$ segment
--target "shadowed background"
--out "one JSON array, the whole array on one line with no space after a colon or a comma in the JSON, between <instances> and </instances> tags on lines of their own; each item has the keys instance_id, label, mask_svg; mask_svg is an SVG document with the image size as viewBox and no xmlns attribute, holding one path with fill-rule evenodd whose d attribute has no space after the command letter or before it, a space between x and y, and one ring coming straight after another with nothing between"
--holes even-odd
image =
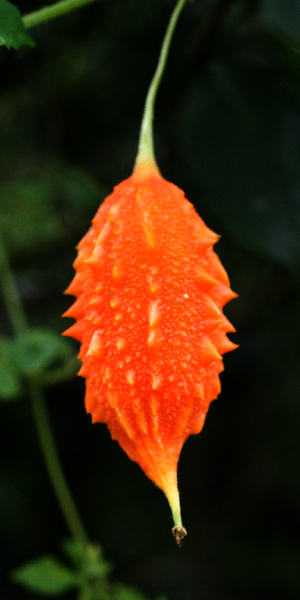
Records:
<instances>
[{"instance_id":1,"label":"shadowed background","mask_svg":"<svg viewBox=\"0 0 300 600\"><path fill-rule=\"evenodd\" d=\"M108 559L115 565L114 576L142 589L151 599L161 591L171 600L297 600L300 592L299 510L300 406L300 167L300 3L295 0L199 0L186 5L177 28L157 102L155 124L156 156L163 176L183 189L209 227L223 236L215 247L239 296L224 309L238 333L231 337L241 347L225 357L221 396L211 407L202 433L186 442L178 467L183 520L189 535L179 551L171 535L172 522L168 505L163 495L113 441L104 425L91 425L83 407L84 381L78 377L46 391L50 415L65 471L91 539L100 542ZM0 48L0 218L13 269L30 324L61 331L73 322L59 317L73 300L61 294L73 277L74 248L87 229L99 205L114 186L132 173L146 91L155 69L161 42L174 2L170 0L104 0L31 30L37 47L10 51ZM22 398L0 404L0 476L1 600L32 600L37 597L9 582L7 572L42 553L60 553L60 541L68 534L47 477L37 442L28 399ZM23 15L42 6L39 1L17 2ZM2 303L1 335L12 332ZM69 341L75 354L79 346Z\"/></svg>"}]
</instances>

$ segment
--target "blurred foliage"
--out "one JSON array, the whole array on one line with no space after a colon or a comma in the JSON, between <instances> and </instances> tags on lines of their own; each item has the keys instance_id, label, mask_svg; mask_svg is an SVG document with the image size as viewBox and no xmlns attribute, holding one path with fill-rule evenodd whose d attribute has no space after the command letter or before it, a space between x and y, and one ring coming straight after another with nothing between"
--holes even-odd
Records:
<instances>
[{"instance_id":1,"label":"blurred foliage","mask_svg":"<svg viewBox=\"0 0 300 600\"><path fill-rule=\"evenodd\" d=\"M156 153L162 174L184 190L210 228L223 235L216 248L240 297L225 309L238 332L234 337L241 349L225 357L221 397L211 408L202 434L187 441L178 467L183 519L189 534L181 550L174 546L168 506L163 496L111 439L104 425L92 426L83 409L84 381L72 378L48 389L51 418L66 472L91 538L98 541L115 567L112 576L121 582L117 598L130 599L130 587L139 588L152 599L162 592L171 600L299 600L300 422L300 234L300 3L296 0L196 0L186 5L179 21L157 103L155 125ZM18 51L0 48L0 223L22 300L37 337L12 350L11 327L3 305L0 327L0 391L6 400L17 396L21 399L0 404L0 476L1 598L8 600L33 600L37 595L10 582L7 573L42 556L57 556L57 543L67 532L45 473L23 387L18 360L27 343L36 357L37 377L41 367L48 373L78 349L76 343L58 348L58 334L72 322L59 318L71 301L62 294L73 276L74 249L107 192L132 172L145 97L174 0L104 0L29 31L36 47L21 46ZM40 0L19 0L16 4L22 15L41 7ZM69 569L63 556L56 567ZM74 600L77 592L70 590L65 597Z\"/></svg>"},{"instance_id":2,"label":"blurred foliage","mask_svg":"<svg viewBox=\"0 0 300 600\"><path fill-rule=\"evenodd\" d=\"M104 560L98 546L89 546L87 555L77 543L71 540L66 540L63 546L65 553L73 564L69 566L55 557L46 555L27 563L13 572L12 579L29 590L47 596L57 596L75 588L81 589L78 600L147 600L144 594L129 586L118 583L108 583L106 579L111 570L111 566ZM164 596L159 596L155 600L167 600Z\"/></svg>"}]
</instances>

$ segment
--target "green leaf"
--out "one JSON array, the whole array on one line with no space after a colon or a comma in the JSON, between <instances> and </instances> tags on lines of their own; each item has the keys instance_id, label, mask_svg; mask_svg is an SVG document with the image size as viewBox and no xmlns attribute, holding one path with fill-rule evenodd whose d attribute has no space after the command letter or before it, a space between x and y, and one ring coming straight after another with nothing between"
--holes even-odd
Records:
<instances>
[{"instance_id":1,"label":"green leaf","mask_svg":"<svg viewBox=\"0 0 300 600\"><path fill-rule=\"evenodd\" d=\"M10 340L1 337L0 342L0 399L6 401L13 400L19 397L21 393L22 389L20 376L15 364L10 356L10 347L11 343Z\"/></svg>"},{"instance_id":2,"label":"green leaf","mask_svg":"<svg viewBox=\"0 0 300 600\"><path fill-rule=\"evenodd\" d=\"M52 556L43 556L35 560L25 563L23 566L15 570L12 574L13 581L20 584L29 590L40 594L49 595L59 595L71 589L78 587L78 581L75 573L68 568L61 562Z\"/></svg>"},{"instance_id":3,"label":"green leaf","mask_svg":"<svg viewBox=\"0 0 300 600\"><path fill-rule=\"evenodd\" d=\"M76 569L80 570L85 580L105 579L112 570L112 566L104 559L101 547L97 544L90 544L86 547L83 546L75 540L69 539L64 541L63 546L63 550L73 564Z\"/></svg>"},{"instance_id":4,"label":"green leaf","mask_svg":"<svg viewBox=\"0 0 300 600\"><path fill-rule=\"evenodd\" d=\"M12 368L10 362L4 363L2 360L0 363L0 399L6 401L13 400L19 397L22 390L21 383L16 370Z\"/></svg>"},{"instance_id":5,"label":"green leaf","mask_svg":"<svg viewBox=\"0 0 300 600\"><path fill-rule=\"evenodd\" d=\"M92 545L90 544L87 549L83 566L83 573L85 577L89 580L100 579L104 579L108 576L112 569L111 565L104 558L100 546L95 544Z\"/></svg>"},{"instance_id":6,"label":"green leaf","mask_svg":"<svg viewBox=\"0 0 300 600\"><path fill-rule=\"evenodd\" d=\"M121 584L117 584L115 585L114 586L114 600L147 600L147 598L143 593L136 589L126 585Z\"/></svg>"},{"instance_id":7,"label":"green leaf","mask_svg":"<svg viewBox=\"0 0 300 600\"><path fill-rule=\"evenodd\" d=\"M84 559L85 546L79 542L73 539L65 539L62 544L62 548L64 552L71 562L76 568L78 570L81 566Z\"/></svg>"},{"instance_id":8,"label":"green leaf","mask_svg":"<svg viewBox=\"0 0 300 600\"><path fill-rule=\"evenodd\" d=\"M0 0L0 46L5 46L8 48L12 47L16 49L23 45L33 46L35 45L33 41L26 31L19 11L14 5L6 0Z\"/></svg>"},{"instance_id":9,"label":"green leaf","mask_svg":"<svg viewBox=\"0 0 300 600\"><path fill-rule=\"evenodd\" d=\"M93 584L89 584L82 586L76 600L115 600L115 596L111 593L111 589L110 585L103 581L101 582L94 582Z\"/></svg>"},{"instance_id":10,"label":"green leaf","mask_svg":"<svg viewBox=\"0 0 300 600\"><path fill-rule=\"evenodd\" d=\"M69 355L70 349L68 342L59 335L47 329L40 328L31 330L27 333L23 334L12 340L10 350L12 357L23 376L28 377L35 377L41 375Z\"/></svg>"}]
</instances>

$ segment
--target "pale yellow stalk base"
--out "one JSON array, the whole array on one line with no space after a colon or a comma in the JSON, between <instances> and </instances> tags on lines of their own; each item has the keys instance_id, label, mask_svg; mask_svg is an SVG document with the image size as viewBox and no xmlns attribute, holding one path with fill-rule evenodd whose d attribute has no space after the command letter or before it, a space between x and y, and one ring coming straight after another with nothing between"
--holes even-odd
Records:
<instances>
[{"instance_id":1,"label":"pale yellow stalk base","mask_svg":"<svg viewBox=\"0 0 300 600\"><path fill-rule=\"evenodd\" d=\"M134 181L138 183L146 180L152 177L161 177L160 171L159 170L156 164L148 161L144 161L142 162L138 162L135 167L133 173L133 175Z\"/></svg>"},{"instance_id":2,"label":"pale yellow stalk base","mask_svg":"<svg viewBox=\"0 0 300 600\"><path fill-rule=\"evenodd\" d=\"M168 483L164 490L163 490L166 496L170 506L172 513L174 523L174 527L172 528L172 532L175 538L178 545L181 546L182 540L187 534L186 530L182 524L180 503L179 494L177 485L176 481Z\"/></svg>"}]
</instances>

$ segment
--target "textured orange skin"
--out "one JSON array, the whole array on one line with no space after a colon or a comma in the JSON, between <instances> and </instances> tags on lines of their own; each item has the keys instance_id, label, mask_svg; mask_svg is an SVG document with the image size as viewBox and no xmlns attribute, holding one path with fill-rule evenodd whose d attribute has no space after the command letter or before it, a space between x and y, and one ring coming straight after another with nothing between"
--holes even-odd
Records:
<instances>
[{"instance_id":1,"label":"textured orange skin","mask_svg":"<svg viewBox=\"0 0 300 600\"><path fill-rule=\"evenodd\" d=\"M227 338L226 333L235 331L222 312L222 307L237 295L230 289L227 275L213 249L218 236L209 230L179 188L163 179L158 172L150 169L138 169L130 178L119 184L100 207L88 232L79 243L77 258L74 263L76 274L67 292L77 297L76 303L64 314L77 320L65 333L82 342L79 357L83 364L79 374L86 378L85 406L93 421L106 423L111 433L132 460L136 461L152 481L168 495L177 487L177 463L182 446L188 436L201 432L210 403L220 392L219 374L223 369L222 354L237 347Z\"/></svg>"}]
</instances>

